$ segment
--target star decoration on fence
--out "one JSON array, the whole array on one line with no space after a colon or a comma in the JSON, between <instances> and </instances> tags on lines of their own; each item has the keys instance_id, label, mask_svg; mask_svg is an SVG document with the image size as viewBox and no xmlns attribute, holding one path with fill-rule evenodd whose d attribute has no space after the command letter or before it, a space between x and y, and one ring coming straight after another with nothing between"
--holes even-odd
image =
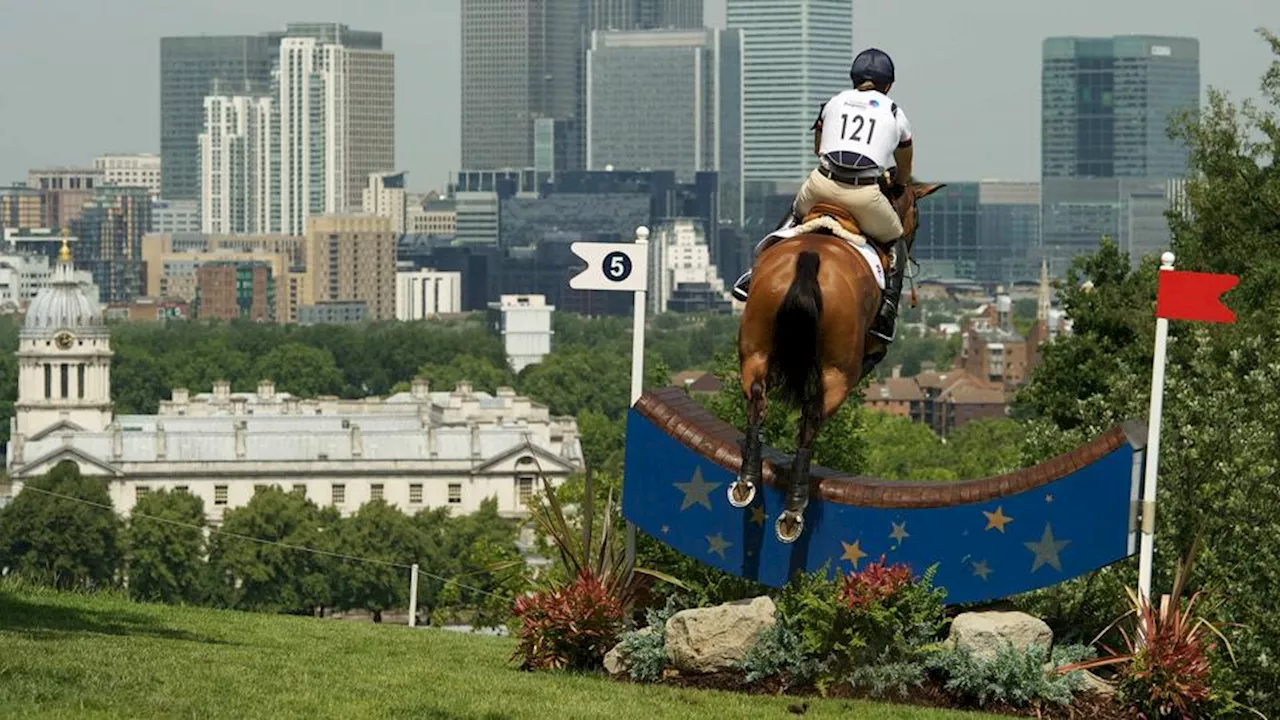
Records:
<instances>
[{"instance_id":1,"label":"star decoration on fence","mask_svg":"<svg viewBox=\"0 0 1280 720\"><path fill-rule=\"evenodd\" d=\"M1038 542L1023 542L1024 546L1035 554L1035 557L1031 572L1035 572L1043 565L1047 564L1060 571L1062 570L1059 554L1071 541L1067 540L1055 540L1049 523L1046 523L1043 535Z\"/></svg>"},{"instance_id":2,"label":"star decoration on fence","mask_svg":"<svg viewBox=\"0 0 1280 720\"><path fill-rule=\"evenodd\" d=\"M704 480L700 465L694 471L692 478L689 482L672 484L684 493L684 498L680 508L682 512L695 504L700 504L708 510L712 509L709 493L718 487L723 483L709 483Z\"/></svg>"}]
</instances>

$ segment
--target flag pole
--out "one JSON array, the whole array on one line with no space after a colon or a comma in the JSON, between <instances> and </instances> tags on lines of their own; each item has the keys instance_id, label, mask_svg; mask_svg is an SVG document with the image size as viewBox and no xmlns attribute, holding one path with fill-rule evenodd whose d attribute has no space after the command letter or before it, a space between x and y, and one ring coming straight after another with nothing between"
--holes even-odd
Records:
<instances>
[{"instance_id":1,"label":"flag pole","mask_svg":"<svg viewBox=\"0 0 1280 720\"><path fill-rule=\"evenodd\" d=\"M1154 349L1151 396L1148 418L1148 438L1145 450L1146 456L1145 474L1142 501L1142 515L1139 563L1139 596L1143 602L1149 604L1152 578L1158 466L1168 329L1168 319L1158 315ZM1172 252L1165 252L1161 257L1160 272L1173 271L1175 257Z\"/></svg>"}]
</instances>

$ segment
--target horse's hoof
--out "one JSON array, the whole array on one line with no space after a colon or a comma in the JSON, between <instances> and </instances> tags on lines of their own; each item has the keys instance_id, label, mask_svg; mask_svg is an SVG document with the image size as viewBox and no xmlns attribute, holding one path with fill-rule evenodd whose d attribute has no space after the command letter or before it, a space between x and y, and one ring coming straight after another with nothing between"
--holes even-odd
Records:
<instances>
[{"instance_id":1,"label":"horse's hoof","mask_svg":"<svg viewBox=\"0 0 1280 720\"><path fill-rule=\"evenodd\" d=\"M744 508L751 504L755 497L756 493L756 488L754 483L740 479L728 487L728 498L731 505L736 508Z\"/></svg>"},{"instance_id":2,"label":"horse's hoof","mask_svg":"<svg viewBox=\"0 0 1280 720\"><path fill-rule=\"evenodd\" d=\"M784 511L775 522L775 529L778 540L784 543L792 543L796 541L802 533L804 525L804 519L802 514L791 511Z\"/></svg>"}]
</instances>

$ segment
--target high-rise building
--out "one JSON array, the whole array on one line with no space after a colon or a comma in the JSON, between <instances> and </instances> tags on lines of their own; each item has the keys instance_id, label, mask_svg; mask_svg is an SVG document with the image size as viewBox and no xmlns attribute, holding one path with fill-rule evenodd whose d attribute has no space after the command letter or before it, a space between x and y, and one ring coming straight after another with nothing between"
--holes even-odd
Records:
<instances>
[{"instance_id":1,"label":"high-rise building","mask_svg":"<svg viewBox=\"0 0 1280 720\"><path fill-rule=\"evenodd\" d=\"M913 244L913 257L931 274L970 279L992 285L1034 280L1038 270L1039 218L1040 209L1039 184L1032 182L983 181L949 183L919 205L919 227Z\"/></svg>"},{"instance_id":2,"label":"high-rise building","mask_svg":"<svg viewBox=\"0 0 1280 720\"><path fill-rule=\"evenodd\" d=\"M265 36L238 35L230 36L162 37L160 44L160 104L161 196L168 200L200 199L199 135L204 130L204 97L212 92L216 79L242 89L267 86L270 80L273 57L270 39Z\"/></svg>"},{"instance_id":3,"label":"high-rise building","mask_svg":"<svg viewBox=\"0 0 1280 720\"><path fill-rule=\"evenodd\" d=\"M313 303L335 302L364 302L369 320L394 320L396 311L396 250L398 234L391 232L389 218L366 215L324 215L309 218L306 229L306 265Z\"/></svg>"},{"instance_id":4,"label":"high-rise building","mask_svg":"<svg viewBox=\"0 0 1280 720\"><path fill-rule=\"evenodd\" d=\"M79 217L71 223L71 232L79 238L76 263L90 270L105 302L130 302L141 294L143 278L142 237L149 231L151 224L151 198L146 188L119 187L104 187L96 190L92 200L85 203Z\"/></svg>"},{"instance_id":5,"label":"high-rise building","mask_svg":"<svg viewBox=\"0 0 1280 720\"><path fill-rule=\"evenodd\" d=\"M848 74L853 55L852 4L850 0L727 0L727 28L743 30L743 132L744 180L799 184L815 165L811 124L823 102L849 86Z\"/></svg>"},{"instance_id":6,"label":"high-rise building","mask_svg":"<svg viewBox=\"0 0 1280 720\"><path fill-rule=\"evenodd\" d=\"M196 270L196 300L194 311L196 318L230 320L244 318L259 322L275 321L276 289L271 264L263 261L220 261L201 263Z\"/></svg>"},{"instance_id":7,"label":"high-rise building","mask_svg":"<svg viewBox=\"0 0 1280 720\"><path fill-rule=\"evenodd\" d=\"M273 70L279 66L282 45L289 39L311 39L320 47L335 45L345 49L343 60L345 113L341 120L349 155L346 162L341 206L346 210L358 208L365 179L370 172L392 170L394 165L394 55L382 51L382 33L356 30L338 23L297 23L287 25L285 30L250 36L206 36L162 38L161 45L161 116L162 196L166 199L200 199L199 135L204 131L204 98L211 94L262 94L272 86Z\"/></svg>"},{"instance_id":8,"label":"high-rise building","mask_svg":"<svg viewBox=\"0 0 1280 720\"><path fill-rule=\"evenodd\" d=\"M1117 238L1136 264L1144 254L1167 248L1170 233L1162 214L1177 193L1171 181L1182 178L1187 170L1188 148L1168 135L1169 122L1181 111L1195 111L1200 104L1199 45L1195 38L1132 35L1111 37L1054 37L1044 40L1042 67L1042 214L1043 254L1053 275L1061 274L1074 255L1095 250L1102 234Z\"/></svg>"},{"instance_id":9,"label":"high-rise building","mask_svg":"<svg viewBox=\"0 0 1280 720\"><path fill-rule=\"evenodd\" d=\"M704 15L703 0L589 0L589 26L591 30L687 29L703 28Z\"/></svg>"},{"instance_id":10,"label":"high-rise building","mask_svg":"<svg viewBox=\"0 0 1280 720\"><path fill-rule=\"evenodd\" d=\"M404 172L396 173L373 173L368 176L362 199L362 212L390 218L392 232L399 234L406 232L407 207L407 197Z\"/></svg>"},{"instance_id":11,"label":"high-rise building","mask_svg":"<svg viewBox=\"0 0 1280 720\"><path fill-rule=\"evenodd\" d=\"M162 180L161 157L155 154L144 153L140 154L117 154L98 156L94 162L94 169L102 173L104 184L122 186L138 186L147 187L154 198L158 198L161 192Z\"/></svg>"},{"instance_id":12,"label":"high-rise building","mask_svg":"<svg viewBox=\"0 0 1280 720\"><path fill-rule=\"evenodd\" d=\"M740 224L742 215L742 172L740 142L742 115L741 88L741 31L699 30L595 31L587 58L587 170L674 170L679 183L692 182L699 171L719 172L721 219Z\"/></svg>"},{"instance_id":13,"label":"high-rise building","mask_svg":"<svg viewBox=\"0 0 1280 720\"><path fill-rule=\"evenodd\" d=\"M586 3L581 0L462 0L461 11L461 128L461 166L469 170L520 169L534 166L534 124L538 118L549 118L568 127L563 134L569 156L565 169L574 170L582 164L583 56L586 46Z\"/></svg>"},{"instance_id":14,"label":"high-rise building","mask_svg":"<svg viewBox=\"0 0 1280 720\"><path fill-rule=\"evenodd\" d=\"M328 34L318 31L330 26L319 26L317 31L304 36L289 35L278 39L279 58L267 93L224 91L223 85L215 83L214 93L206 98L206 129L201 135L201 201L205 212L212 215L201 223L206 232L228 232L301 234L309 215L351 213L360 210L369 174L394 169L394 67L391 55L380 50L348 47L331 42L345 39L345 25Z\"/></svg>"}]
</instances>

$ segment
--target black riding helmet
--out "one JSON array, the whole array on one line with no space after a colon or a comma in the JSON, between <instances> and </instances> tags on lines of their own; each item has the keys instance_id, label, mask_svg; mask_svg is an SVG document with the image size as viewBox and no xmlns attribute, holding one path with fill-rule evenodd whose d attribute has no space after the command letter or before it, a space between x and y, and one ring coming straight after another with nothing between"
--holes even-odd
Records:
<instances>
[{"instance_id":1,"label":"black riding helmet","mask_svg":"<svg viewBox=\"0 0 1280 720\"><path fill-rule=\"evenodd\" d=\"M893 61L887 53L875 48L870 48L858 54L853 61L850 73L850 77L854 86L866 81L871 81L879 88L884 88L893 83L895 79L895 70Z\"/></svg>"}]
</instances>

